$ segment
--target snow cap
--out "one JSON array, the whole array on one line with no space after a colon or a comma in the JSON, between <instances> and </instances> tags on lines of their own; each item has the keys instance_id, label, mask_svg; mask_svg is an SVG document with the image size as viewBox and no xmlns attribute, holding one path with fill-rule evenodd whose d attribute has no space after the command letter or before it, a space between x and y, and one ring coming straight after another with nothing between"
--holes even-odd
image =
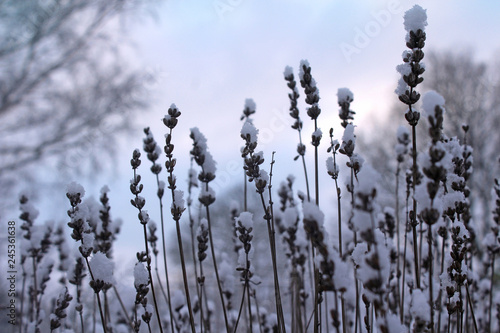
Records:
<instances>
[{"instance_id":1,"label":"snow cap","mask_svg":"<svg viewBox=\"0 0 500 333\"><path fill-rule=\"evenodd\" d=\"M429 91L423 96L422 107L427 116L431 116L434 117L435 109L436 106L440 106L444 111L445 100L440 94L433 90Z\"/></svg>"},{"instance_id":2,"label":"snow cap","mask_svg":"<svg viewBox=\"0 0 500 333\"><path fill-rule=\"evenodd\" d=\"M349 102L349 103L353 101L353 94L350 89L346 88L339 88L337 92L338 102L339 104L343 102Z\"/></svg>"},{"instance_id":3,"label":"snow cap","mask_svg":"<svg viewBox=\"0 0 500 333\"><path fill-rule=\"evenodd\" d=\"M422 7L418 5L414 5L412 8L405 12L404 17L404 27L407 32L413 31L415 32L420 29L420 30L424 31L426 26L428 25L427 21L427 17L426 10L422 8Z\"/></svg>"}]
</instances>

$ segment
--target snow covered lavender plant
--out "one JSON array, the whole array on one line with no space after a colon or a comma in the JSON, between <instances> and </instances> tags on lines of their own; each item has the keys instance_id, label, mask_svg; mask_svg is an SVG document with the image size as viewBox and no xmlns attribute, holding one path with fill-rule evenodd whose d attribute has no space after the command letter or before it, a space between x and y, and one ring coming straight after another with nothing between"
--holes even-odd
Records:
<instances>
[{"instance_id":1,"label":"snow covered lavender plant","mask_svg":"<svg viewBox=\"0 0 500 333\"><path fill-rule=\"evenodd\" d=\"M409 107L404 116L410 127L397 129L393 169L382 177L359 155L362 128L354 125L353 94L348 88L337 89L340 124L344 130L338 138L331 128L329 144L321 144L319 93L308 61L301 61L299 71L300 84L304 89L307 114L315 122L311 140L315 153L308 161L302 137L303 124L299 114L299 92L291 67L286 67L284 75L288 88L289 110L299 137L295 160L302 158L305 185L289 174L276 191L272 188L274 159L273 151L269 173L264 170L264 152L259 150L259 131L253 121L257 104L251 99L245 100L240 135L244 145L240 152L245 176L245 187L236 204L226 200L217 200L213 184L217 171L215 160L208 148L207 139L197 127L191 128L192 149L175 151L191 159L187 196L181 190L175 174L177 160L174 156L173 129L177 127L180 111L173 103L162 120L166 128L163 155L149 127L144 130L143 148L150 162L158 201L146 200L142 177L138 174L142 156L138 149L133 151L131 163L134 173L130 188L139 221L137 227L144 236L130 271L132 279L114 279L113 243L121 225L112 219L107 186L102 189L98 201L86 199L83 187L74 182L68 186L70 227L78 248L76 256L71 255L60 227L54 232L53 224L35 224L38 213L25 194L20 199L23 236L21 263L23 270L20 332L65 331L87 332L100 323L104 332L243 332L370 332L396 333L405 332L497 332L500 326L500 289L496 283L500 245L500 182L495 182L496 206L485 237L472 217L473 201L467 182L471 175L471 147L463 140L445 135L445 100L435 92L424 94L420 113L420 94L415 90L422 80L427 13L418 5L405 13L404 24L407 34L403 63L396 68L401 76L396 92L400 101ZM163 207L167 199L175 229L177 261L167 269L167 230ZM428 121L429 145L417 155L416 131L421 115ZM336 200L319 202L320 166L335 182L321 187L327 199L329 190ZM315 163L315 199L309 192L306 163ZM160 208L161 228L152 222L146 210L152 201ZM406 194L399 190L401 172L406 172ZM391 180L391 194L383 192L384 177ZM319 163L322 146L329 155L325 163ZM48 299L54 284L61 296ZM252 184L257 196L247 195L247 186ZM60 264L56 266L53 252L58 251ZM199 189L198 200L193 200L195 188ZM276 192L279 202L276 207L272 197ZM159 248L159 231L162 235L162 252ZM162 258L164 271L157 269ZM182 234L188 227L191 237ZM162 162L167 173L162 175ZM242 197L244 210L239 209ZM167 293L161 282L166 281ZM232 129L236 138L239 130ZM279 291L284 284L286 292Z\"/></svg>"}]
</instances>

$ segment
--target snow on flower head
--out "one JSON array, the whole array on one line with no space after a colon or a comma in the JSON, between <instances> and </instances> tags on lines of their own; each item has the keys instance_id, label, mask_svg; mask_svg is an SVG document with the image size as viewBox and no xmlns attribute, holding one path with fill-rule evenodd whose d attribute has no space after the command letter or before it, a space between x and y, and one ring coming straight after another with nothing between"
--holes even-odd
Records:
<instances>
[{"instance_id":1,"label":"snow on flower head","mask_svg":"<svg viewBox=\"0 0 500 333\"><path fill-rule=\"evenodd\" d=\"M69 195L73 195L80 194L81 199L85 194L85 191L82 185L79 184L75 182L71 182L71 183L67 185L66 191Z\"/></svg>"},{"instance_id":2,"label":"snow on flower head","mask_svg":"<svg viewBox=\"0 0 500 333\"><path fill-rule=\"evenodd\" d=\"M89 264L92 270L93 276L95 280L100 280L106 283L112 284L114 282L113 273L114 263L108 258L107 258L105 254L101 252L96 252L93 256Z\"/></svg>"},{"instance_id":3,"label":"snow on flower head","mask_svg":"<svg viewBox=\"0 0 500 333\"><path fill-rule=\"evenodd\" d=\"M290 66L286 66L283 73L285 78L291 76L289 75L293 75L293 68Z\"/></svg>"},{"instance_id":4,"label":"snow on flower head","mask_svg":"<svg viewBox=\"0 0 500 333\"><path fill-rule=\"evenodd\" d=\"M144 285L145 286L149 284L149 275L143 263L138 261L135 265L134 270L134 284L137 289L140 285Z\"/></svg>"},{"instance_id":5,"label":"snow on flower head","mask_svg":"<svg viewBox=\"0 0 500 333\"><path fill-rule=\"evenodd\" d=\"M374 169L369 165L368 165L361 169L361 170L358 174L358 180L357 191L361 193L367 194L371 194L375 188L380 178L380 174Z\"/></svg>"},{"instance_id":6,"label":"snow on flower head","mask_svg":"<svg viewBox=\"0 0 500 333\"><path fill-rule=\"evenodd\" d=\"M199 127L195 127L190 129L192 139L201 150L202 148L203 152L206 151L207 147L207 140L203 134L202 134L198 128Z\"/></svg>"},{"instance_id":7,"label":"snow on flower head","mask_svg":"<svg viewBox=\"0 0 500 333\"><path fill-rule=\"evenodd\" d=\"M315 221L317 222L319 226L322 226L324 222L325 215L324 214L316 204L312 202L304 201L303 204L302 209L303 207L303 212L304 220Z\"/></svg>"},{"instance_id":8,"label":"snow on flower head","mask_svg":"<svg viewBox=\"0 0 500 333\"><path fill-rule=\"evenodd\" d=\"M299 215L298 217L298 212L296 207L287 207L284 212L283 215L283 221L284 225L288 228L293 227L297 222Z\"/></svg>"},{"instance_id":9,"label":"snow on flower head","mask_svg":"<svg viewBox=\"0 0 500 333\"><path fill-rule=\"evenodd\" d=\"M261 179L261 180L266 182L267 184L269 181L269 176L267 172L265 170L261 169L260 172L259 179Z\"/></svg>"},{"instance_id":10,"label":"snow on flower head","mask_svg":"<svg viewBox=\"0 0 500 333\"><path fill-rule=\"evenodd\" d=\"M337 174L339 173L339 169L338 165L334 162L333 157L328 157L326 161L327 172L331 174Z\"/></svg>"},{"instance_id":11,"label":"snow on flower head","mask_svg":"<svg viewBox=\"0 0 500 333\"><path fill-rule=\"evenodd\" d=\"M251 110L251 111L255 111L256 109L256 104L253 99L249 98L248 98L246 99L245 100L245 108L247 108Z\"/></svg>"},{"instance_id":12,"label":"snow on flower head","mask_svg":"<svg viewBox=\"0 0 500 333\"><path fill-rule=\"evenodd\" d=\"M440 106L444 111L445 100L440 94L435 91L432 90L428 92L423 96L422 107L422 108L425 112L427 116L434 116L436 106Z\"/></svg>"},{"instance_id":13,"label":"snow on flower head","mask_svg":"<svg viewBox=\"0 0 500 333\"><path fill-rule=\"evenodd\" d=\"M239 216L235 218L235 222L237 226L239 221L241 223L247 230L251 228L253 228L253 214L248 212L242 212Z\"/></svg>"},{"instance_id":14,"label":"snow on flower head","mask_svg":"<svg viewBox=\"0 0 500 333\"><path fill-rule=\"evenodd\" d=\"M312 136L317 138L321 138L322 136L322 132L320 128L318 128L313 132Z\"/></svg>"},{"instance_id":15,"label":"snow on flower head","mask_svg":"<svg viewBox=\"0 0 500 333\"><path fill-rule=\"evenodd\" d=\"M398 81L398 85L394 92L399 96L404 95L409 89L409 87L402 77L400 77Z\"/></svg>"},{"instance_id":16,"label":"snow on flower head","mask_svg":"<svg viewBox=\"0 0 500 333\"><path fill-rule=\"evenodd\" d=\"M183 211L185 207L184 208L185 201L183 198L184 192L179 190L174 190L174 199L172 203L172 208L175 206Z\"/></svg>"},{"instance_id":17,"label":"snow on flower head","mask_svg":"<svg viewBox=\"0 0 500 333\"><path fill-rule=\"evenodd\" d=\"M299 76L300 80L303 80L304 72L304 71L303 67L305 66L306 68L310 67L308 60L303 59L303 60L300 61L299 72Z\"/></svg>"},{"instance_id":18,"label":"snow on flower head","mask_svg":"<svg viewBox=\"0 0 500 333\"><path fill-rule=\"evenodd\" d=\"M339 88L337 92L338 102L339 104L344 102L348 102L349 103L353 101L353 93L347 88Z\"/></svg>"},{"instance_id":19,"label":"snow on flower head","mask_svg":"<svg viewBox=\"0 0 500 333\"><path fill-rule=\"evenodd\" d=\"M243 124L240 134L245 137L248 135L250 135L250 142L255 143L257 142L258 134L259 131L258 130L251 122L247 121Z\"/></svg>"},{"instance_id":20,"label":"snow on flower head","mask_svg":"<svg viewBox=\"0 0 500 333\"><path fill-rule=\"evenodd\" d=\"M100 193L103 194L110 192L110 190L108 186L106 185L105 185L101 188Z\"/></svg>"},{"instance_id":21,"label":"snow on flower head","mask_svg":"<svg viewBox=\"0 0 500 333\"><path fill-rule=\"evenodd\" d=\"M352 124L348 124L344 130L342 141L347 143L349 141L355 142L354 127L354 125Z\"/></svg>"},{"instance_id":22,"label":"snow on flower head","mask_svg":"<svg viewBox=\"0 0 500 333\"><path fill-rule=\"evenodd\" d=\"M414 5L412 8L405 12L404 17L404 27L407 32L413 31L415 32L420 29L420 30L424 31L426 26L428 25L427 21L427 17L426 10L422 8L422 7L418 5Z\"/></svg>"}]
</instances>

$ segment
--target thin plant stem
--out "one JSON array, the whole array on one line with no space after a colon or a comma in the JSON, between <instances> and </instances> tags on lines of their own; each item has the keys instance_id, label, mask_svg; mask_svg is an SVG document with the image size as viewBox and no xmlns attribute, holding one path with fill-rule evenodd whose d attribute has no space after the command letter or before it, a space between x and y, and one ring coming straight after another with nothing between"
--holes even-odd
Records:
<instances>
[{"instance_id":1,"label":"thin plant stem","mask_svg":"<svg viewBox=\"0 0 500 333\"><path fill-rule=\"evenodd\" d=\"M163 205L163 201L161 197L159 197L160 213L161 226L162 242L163 262L166 282L167 294L167 302L169 310L170 320L171 332L173 333L174 329L173 318L174 318L172 310L171 299L170 287L168 270L166 250L165 230L164 223ZM156 174L157 185L159 188L160 183L158 174ZM159 282L162 289L163 291L163 287L161 286L161 282ZM159 277L157 281L160 281Z\"/></svg>"},{"instance_id":2,"label":"thin plant stem","mask_svg":"<svg viewBox=\"0 0 500 333\"><path fill-rule=\"evenodd\" d=\"M417 212L417 201L415 197L416 192L417 172L417 154L416 131L416 125L412 125L412 150L413 168L412 173L413 179L412 183L413 201L413 212L411 218L410 218L412 226L413 236L414 258L415 273L417 289L420 289L420 282L419 259L418 253L417 232L416 228L417 218L416 216ZM411 105L409 112L412 112Z\"/></svg>"},{"instance_id":3,"label":"thin plant stem","mask_svg":"<svg viewBox=\"0 0 500 333\"><path fill-rule=\"evenodd\" d=\"M222 290L222 287L219 275L215 253L213 241L211 222L209 206L206 204L206 214L209 236L210 247L214 268L220 297L223 311L224 319L226 327L226 331L229 333L230 329L228 320L227 311ZM208 189L208 183L206 183L207 191Z\"/></svg>"},{"instance_id":4,"label":"thin plant stem","mask_svg":"<svg viewBox=\"0 0 500 333\"><path fill-rule=\"evenodd\" d=\"M187 278L185 261L183 249L182 238L180 227L179 219L175 219L179 252L181 261L181 266L185 291L190 320L190 324L192 333L195 333L195 327L193 315L191 302L188 283Z\"/></svg>"},{"instance_id":5,"label":"thin plant stem","mask_svg":"<svg viewBox=\"0 0 500 333\"><path fill-rule=\"evenodd\" d=\"M493 299L493 292L495 267L495 254L493 251L491 261L491 275L490 282L489 301L489 319L488 324L489 328L488 332L491 332L492 324L492 315L493 309L492 311Z\"/></svg>"},{"instance_id":6,"label":"thin plant stem","mask_svg":"<svg viewBox=\"0 0 500 333\"><path fill-rule=\"evenodd\" d=\"M269 203L268 210L264 210L270 212L271 217L270 224L268 220L268 226L270 225L271 229L270 230L272 238L272 244L271 242L272 250L272 255L274 263L273 267L275 284L275 291L278 319L279 317L278 326L279 327L281 326L282 331L286 333L284 317L282 306L278 272L276 261L276 250L275 229L275 225L273 208L272 191L271 192L272 186L273 168L275 161L274 156L276 151L272 151L272 158L270 167L269 180L268 191L269 199ZM263 196L261 192L261 198L263 201Z\"/></svg>"},{"instance_id":7,"label":"thin plant stem","mask_svg":"<svg viewBox=\"0 0 500 333\"><path fill-rule=\"evenodd\" d=\"M23 268L23 272L22 277L23 275L22 281L22 285L20 297L20 311L21 319L19 325L19 333L22 333L23 322L22 322L24 318L24 298L26 283L26 275L27 277L26 271L24 268L24 263L22 263L21 267Z\"/></svg>"},{"instance_id":8,"label":"thin plant stem","mask_svg":"<svg viewBox=\"0 0 500 333\"><path fill-rule=\"evenodd\" d=\"M402 304L400 301L401 289L401 265L400 261L401 258L400 236L400 223L399 200L399 189L400 167L400 163L398 160L396 172L395 177L396 175L395 196L395 203L396 225L396 230L397 252L396 263L397 267L396 271L397 281L396 295L396 299L399 304L400 312L401 314L403 313ZM402 324L402 319L401 321Z\"/></svg>"},{"instance_id":9,"label":"thin plant stem","mask_svg":"<svg viewBox=\"0 0 500 333\"><path fill-rule=\"evenodd\" d=\"M466 293L468 301L470 308L472 318L474 326L475 332L476 333L478 333L478 329L476 320L472 303L470 296L468 285L468 282L465 286L466 290Z\"/></svg>"},{"instance_id":10,"label":"thin plant stem","mask_svg":"<svg viewBox=\"0 0 500 333\"><path fill-rule=\"evenodd\" d=\"M316 145L314 145L315 149L315 197L316 195L315 201L317 206L319 206L319 183L318 160L318 146ZM317 118L314 119L315 131L317 130Z\"/></svg>"},{"instance_id":11,"label":"thin plant stem","mask_svg":"<svg viewBox=\"0 0 500 333\"><path fill-rule=\"evenodd\" d=\"M429 301L430 321L431 333L434 333L435 329L434 324L434 314L433 287L433 267L432 244L432 228L430 224L428 226L428 250L429 270L428 274L429 278ZM431 208L432 206L432 202L434 201L431 201Z\"/></svg>"},{"instance_id":12,"label":"thin plant stem","mask_svg":"<svg viewBox=\"0 0 500 333\"><path fill-rule=\"evenodd\" d=\"M305 181L306 185L306 189L308 201L310 201L310 194L308 178L307 170L306 166L305 157L304 155L301 155L302 162L303 166ZM300 143L302 142L300 132L299 130L299 139Z\"/></svg>"},{"instance_id":13,"label":"thin plant stem","mask_svg":"<svg viewBox=\"0 0 500 333\"><path fill-rule=\"evenodd\" d=\"M104 333L108 333L107 332L106 324L100 299L99 292L95 292L95 295L98 303L98 307L101 319L101 321ZM95 279L88 260L88 257L84 257L88 269L91 277L92 281L96 281ZM94 319L94 323L95 325L95 321Z\"/></svg>"},{"instance_id":14,"label":"thin plant stem","mask_svg":"<svg viewBox=\"0 0 500 333\"><path fill-rule=\"evenodd\" d=\"M249 282L248 275L249 266L248 253L245 253L245 259L246 265L245 270L246 270L245 274L244 289L243 287L242 297L239 308L238 315L234 328L234 333L236 333L240 318L241 318L242 312L244 305L245 298L247 295L248 286ZM249 305L250 319L251 317L250 303ZM249 325L250 331L251 332L252 331L251 324Z\"/></svg>"},{"instance_id":15,"label":"thin plant stem","mask_svg":"<svg viewBox=\"0 0 500 333\"><path fill-rule=\"evenodd\" d=\"M438 323L437 328L439 332L441 328L441 320L442 310L441 312L442 304L442 288L439 289L438 298L438 310L439 308L438 315ZM440 271L439 275L443 274L444 268L444 261L445 255L444 255L446 243L444 236L443 239L441 247L441 254L440 267Z\"/></svg>"},{"instance_id":16,"label":"thin plant stem","mask_svg":"<svg viewBox=\"0 0 500 333\"><path fill-rule=\"evenodd\" d=\"M249 318L249 325L250 333L253 333L253 325L252 312L250 294L250 289L247 282L247 302Z\"/></svg>"},{"instance_id":17,"label":"thin plant stem","mask_svg":"<svg viewBox=\"0 0 500 333\"><path fill-rule=\"evenodd\" d=\"M149 253L149 248L147 238L147 231L146 224L143 224L143 228L145 247L146 254L147 258L146 265L148 272L151 285L151 292L153 297L153 301L154 305L160 332L163 332L159 310L156 298L156 294L155 292L153 279L151 267L151 261ZM134 172L134 177L136 177L135 173L135 169Z\"/></svg>"},{"instance_id":18,"label":"thin plant stem","mask_svg":"<svg viewBox=\"0 0 500 333\"><path fill-rule=\"evenodd\" d=\"M403 323L404 321L404 305L405 291L406 271L406 267L407 247L408 237L409 225L410 221L409 220L409 198L410 194L409 190L409 186L407 186L407 190L405 204L406 209L405 216L405 232L404 237L403 270L402 274L401 293L401 305L400 322Z\"/></svg>"},{"instance_id":19,"label":"thin plant stem","mask_svg":"<svg viewBox=\"0 0 500 333\"><path fill-rule=\"evenodd\" d=\"M200 288L199 295L200 317L200 321L201 333L203 333L203 330L204 326L206 330L205 324L205 321L203 309L203 289L204 283L202 279L204 279L202 277L204 276L203 272L203 268L202 261L199 261L200 269L200 279L198 280L200 285L199 290Z\"/></svg>"}]
</instances>

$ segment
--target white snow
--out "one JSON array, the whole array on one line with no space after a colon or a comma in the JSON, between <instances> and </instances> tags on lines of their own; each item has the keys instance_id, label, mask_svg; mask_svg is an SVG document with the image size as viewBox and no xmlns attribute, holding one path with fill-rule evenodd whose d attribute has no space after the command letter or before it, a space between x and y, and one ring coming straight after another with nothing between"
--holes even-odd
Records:
<instances>
[{"instance_id":1,"label":"white snow","mask_svg":"<svg viewBox=\"0 0 500 333\"><path fill-rule=\"evenodd\" d=\"M237 222L241 222L241 223L247 230L251 228L253 228L253 214L249 212L242 212L239 216L235 218L235 222L237 226Z\"/></svg>"},{"instance_id":2,"label":"white snow","mask_svg":"<svg viewBox=\"0 0 500 333\"><path fill-rule=\"evenodd\" d=\"M407 92L405 91L409 91L409 87L405 81L404 81L402 77L398 79L398 85L396 89L395 88L395 92L398 96L403 95Z\"/></svg>"},{"instance_id":3,"label":"white snow","mask_svg":"<svg viewBox=\"0 0 500 333\"><path fill-rule=\"evenodd\" d=\"M290 66L286 66L283 73L285 78L291 75L293 75L293 68Z\"/></svg>"},{"instance_id":4,"label":"white snow","mask_svg":"<svg viewBox=\"0 0 500 333\"><path fill-rule=\"evenodd\" d=\"M404 17L404 27L407 32L413 31L415 32L420 29L424 32L426 26L428 25L427 21L427 17L426 10L422 8L422 7L418 5L414 5L412 8L405 12Z\"/></svg>"},{"instance_id":5,"label":"white snow","mask_svg":"<svg viewBox=\"0 0 500 333\"><path fill-rule=\"evenodd\" d=\"M258 138L258 130L251 122L247 121L245 121L245 123L243 125L240 133L244 136L250 135L250 142L252 143L256 143Z\"/></svg>"},{"instance_id":6,"label":"white snow","mask_svg":"<svg viewBox=\"0 0 500 333\"><path fill-rule=\"evenodd\" d=\"M101 188L100 193L102 194L109 193L110 191L109 187L106 185L105 185Z\"/></svg>"},{"instance_id":7,"label":"white snow","mask_svg":"<svg viewBox=\"0 0 500 333\"><path fill-rule=\"evenodd\" d=\"M338 165L334 162L333 156L332 158L331 156L327 158L326 163L327 171L330 173L334 174L338 174L339 173L339 169Z\"/></svg>"},{"instance_id":8,"label":"white snow","mask_svg":"<svg viewBox=\"0 0 500 333\"><path fill-rule=\"evenodd\" d=\"M348 124L344 130L342 141L346 143L351 140L354 144L355 143L354 126L353 124Z\"/></svg>"},{"instance_id":9,"label":"white snow","mask_svg":"<svg viewBox=\"0 0 500 333\"><path fill-rule=\"evenodd\" d=\"M440 94L435 91L431 90L424 94L422 104L422 109L426 112L426 116L430 116L434 117L435 111L435 107L438 106L442 107L443 111L444 111L445 100Z\"/></svg>"},{"instance_id":10,"label":"white snow","mask_svg":"<svg viewBox=\"0 0 500 333\"><path fill-rule=\"evenodd\" d=\"M202 151L206 151L207 147L207 140L203 134L202 134L198 128L199 127L194 127L190 129L191 135L193 136L193 140Z\"/></svg>"},{"instance_id":11,"label":"white snow","mask_svg":"<svg viewBox=\"0 0 500 333\"><path fill-rule=\"evenodd\" d=\"M395 314L391 313L387 313L385 317L386 318L382 317L377 318L377 323L378 327L384 326L388 329L387 333L406 333L409 331L408 330L405 326L401 324L399 316ZM387 321L387 326L386 324Z\"/></svg>"},{"instance_id":12,"label":"white snow","mask_svg":"<svg viewBox=\"0 0 500 333\"><path fill-rule=\"evenodd\" d=\"M215 175L216 171L216 163L212 156L210 152L206 151L205 154L205 159L202 167L204 172L207 173L209 173Z\"/></svg>"},{"instance_id":13,"label":"white snow","mask_svg":"<svg viewBox=\"0 0 500 333\"><path fill-rule=\"evenodd\" d=\"M317 138L321 139L322 136L322 132L320 128L318 128L313 132L312 136L313 138Z\"/></svg>"},{"instance_id":14,"label":"white snow","mask_svg":"<svg viewBox=\"0 0 500 333\"><path fill-rule=\"evenodd\" d=\"M251 111L255 111L256 109L256 104L253 99L249 98L248 98L246 99L245 100L245 108L247 108L251 110Z\"/></svg>"},{"instance_id":15,"label":"white snow","mask_svg":"<svg viewBox=\"0 0 500 333\"><path fill-rule=\"evenodd\" d=\"M300 80L303 80L304 73L303 66L305 65L306 67L310 67L308 60L307 60L304 59L300 61L299 70L299 76Z\"/></svg>"},{"instance_id":16,"label":"white snow","mask_svg":"<svg viewBox=\"0 0 500 333\"><path fill-rule=\"evenodd\" d=\"M396 68L397 72L401 74L403 76L408 76L411 72L412 71L410 63L403 63L396 66Z\"/></svg>"},{"instance_id":17,"label":"white snow","mask_svg":"<svg viewBox=\"0 0 500 333\"><path fill-rule=\"evenodd\" d=\"M142 262L138 262L135 264L134 271L134 286L138 289L140 285L144 285L145 286L149 284L149 275L147 270Z\"/></svg>"},{"instance_id":18,"label":"white snow","mask_svg":"<svg viewBox=\"0 0 500 333\"><path fill-rule=\"evenodd\" d=\"M324 222L324 214L316 204L312 202L304 201L302 207L304 219L308 220L315 221L317 222L319 226L322 226Z\"/></svg>"},{"instance_id":19,"label":"white snow","mask_svg":"<svg viewBox=\"0 0 500 333\"><path fill-rule=\"evenodd\" d=\"M32 203L31 199L30 201L29 199L26 203L20 204L20 209L23 213L27 213L29 214L29 218L33 221L38 217L39 213L39 212ZM29 198L29 196L25 194L21 194L28 198Z\"/></svg>"},{"instance_id":20,"label":"white snow","mask_svg":"<svg viewBox=\"0 0 500 333\"><path fill-rule=\"evenodd\" d=\"M395 145L395 151L397 155L401 155L405 154L407 150L405 146L402 144L399 143Z\"/></svg>"},{"instance_id":21,"label":"white snow","mask_svg":"<svg viewBox=\"0 0 500 333\"><path fill-rule=\"evenodd\" d=\"M214 190L209 186L207 191L207 188L204 184L202 187L201 185L201 190L199 194L199 198L205 197L206 196L210 196L214 198L216 198L216 196Z\"/></svg>"},{"instance_id":22,"label":"white snow","mask_svg":"<svg viewBox=\"0 0 500 333\"><path fill-rule=\"evenodd\" d=\"M430 310L428 301L426 295L428 295L419 289L414 289L411 299L412 299L411 303L410 312L414 318L418 318L424 321L430 321Z\"/></svg>"},{"instance_id":23,"label":"white snow","mask_svg":"<svg viewBox=\"0 0 500 333\"><path fill-rule=\"evenodd\" d=\"M114 263L108 258L107 258L105 254L101 252L96 252L93 256L89 263L95 280L100 280L106 283L112 284L114 281L113 275Z\"/></svg>"},{"instance_id":24,"label":"white snow","mask_svg":"<svg viewBox=\"0 0 500 333\"><path fill-rule=\"evenodd\" d=\"M356 153L354 153L350 159L352 164L356 164L355 163L359 164L360 169L363 165L365 160L364 159L362 156Z\"/></svg>"},{"instance_id":25,"label":"white snow","mask_svg":"<svg viewBox=\"0 0 500 333\"><path fill-rule=\"evenodd\" d=\"M142 210L140 213L140 215L142 219L145 223L148 223L150 219L149 216L148 211L146 210Z\"/></svg>"},{"instance_id":26,"label":"white snow","mask_svg":"<svg viewBox=\"0 0 500 333\"><path fill-rule=\"evenodd\" d=\"M259 179L263 180L264 181L268 184L269 182L269 176L267 172L265 170L261 169L260 172Z\"/></svg>"},{"instance_id":27,"label":"white snow","mask_svg":"<svg viewBox=\"0 0 500 333\"><path fill-rule=\"evenodd\" d=\"M283 215L283 221L284 225L288 228L294 226L298 219L298 212L296 207L287 207L284 212Z\"/></svg>"},{"instance_id":28,"label":"white snow","mask_svg":"<svg viewBox=\"0 0 500 333\"><path fill-rule=\"evenodd\" d=\"M94 244L95 236L94 238L94 233L83 233L82 237L82 250L85 252L89 251L93 248Z\"/></svg>"},{"instance_id":29,"label":"white snow","mask_svg":"<svg viewBox=\"0 0 500 333\"><path fill-rule=\"evenodd\" d=\"M361 170L358 174L358 184L356 188L357 192L363 193L368 195L371 194L376 187L381 177L379 173L369 165L367 165L361 169Z\"/></svg>"},{"instance_id":30,"label":"white snow","mask_svg":"<svg viewBox=\"0 0 500 333\"><path fill-rule=\"evenodd\" d=\"M81 198L82 197L85 195L85 191L82 185L79 184L75 182L71 182L71 183L67 185L66 189L66 193L70 194L71 195L75 195L79 193Z\"/></svg>"},{"instance_id":31,"label":"white snow","mask_svg":"<svg viewBox=\"0 0 500 333\"><path fill-rule=\"evenodd\" d=\"M208 230L208 220L206 218L202 218L199 223L199 225L197 231L197 236L201 236L203 232L204 231Z\"/></svg>"},{"instance_id":32,"label":"white snow","mask_svg":"<svg viewBox=\"0 0 500 333\"><path fill-rule=\"evenodd\" d=\"M174 190L174 198L172 204L172 208L176 207L182 210L186 209L185 208L185 201L183 198L184 192L180 190Z\"/></svg>"},{"instance_id":33,"label":"white snow","mask_svg":"<svg viewBox=\"0 0 500 333\"><path fill-rule=\"evenodd\" d=\"M353 94L350 89L346 88L339 88L337 92L338 102L339 104L343 102L347 102L349 103L353 101Z\"/></svg>"}]
</instances>

